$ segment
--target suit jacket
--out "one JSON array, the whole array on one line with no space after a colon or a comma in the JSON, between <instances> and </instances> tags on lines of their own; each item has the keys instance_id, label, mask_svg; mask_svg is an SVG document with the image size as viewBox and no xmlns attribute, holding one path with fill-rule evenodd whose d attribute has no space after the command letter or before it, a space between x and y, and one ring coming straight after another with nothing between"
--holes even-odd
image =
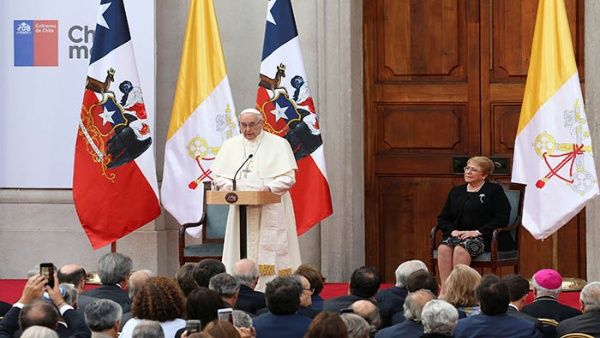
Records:
<instances>
[{"instance_id":1,"label":"suit jacket","mask_svg":"<svg viewBox=\"0 0 600 338\"><path fill-rule=\"evenodd\" d=\"M258 310L266 307L266 302L264 293L256 291L249 287L245 285L240 285L240 288L237 302L235 308L246 312L250 314L256 315Z\"/></svg>"},{"instance_id":2,"label":"suit jacket","mask_svg":"<svg viewBox=\"0 0 600 338\"><path fill-rule=\"evenodd\" d=\"M303 338L311 322L310 318L298 314L284 315L275 315L271 313L265 313L255 318L253 323L256 331L256 338L271 338L275 337L296 338Z\"/></svg>"},{"instance_id":3,"label":"suit jacket","mask_svg":"<svg viewBox=\"0 0 600 338\"><path fill-rule=\"evenodd\" d=\"M561 304L555 299L551 297L539 297L530 304L523 307L522 312L537 318L544 318L553 319L559 322L566 319L574 317L581 314L581 311L566 305Z\"/></svg>"},{"instance_id":4,"label":"suit jacket","mask_svg":"<svg viewBox=\"0 0 600 338\"><path fill-rule=\"evenodd\" d=\"M535 338L540 336L534 323L521 318L516 317L505 314L495 315L492 316L481 313L481 314L468 317L458 321L454 334L455 338L487 338L491 337L498 338Z\"/></svg>"},{"instance_id":5,"label":"suit jacket","mask_svg":"<svg viewBox=\"0 0 600 338\"><path fill-rule=\"evenodd\" d=\"M397 337L416 338L420 337L424 334L424 329L422 324L411 320L406 320L403 322L383 329L376 333L375 338L393 338Z\"/></svg>"},{"instance_id":6,"label":"suit jacket","mask_svg":"<svg viewBox=\"0 0 600 338\"><path fill-rule=\"evenodd\" d=\"M382 327L387 327L392 325L392 318L395 314L399 312L403 313L403 305L406 297L409 291L404 287L398 287L394 286L394 287L379 291L375 297L376 303L379 309L382 322Z\"/></svg>"},{"instance_id":7,"label":"suit jacket","mask_svg":"<svg viewBox=\"0 0 600 338\"><path fill-rule=\"evenodd\" d=\"M346 295L330 299L325 301L323 305L323 311L335 312L338 313L342 309L348 308L354 302L359 300L363 300L363 298L353 295Z\"/></svg>"},{"instance_id":8,"label":"suit jacket","mask_svg":"<svg viewBox=\"0 0 600 338\"><path fill-rule=\"evenodd\" d=\"M56 331L60 338L89 338L91 334L82 315L73 309L69 309L64 312L62 316L68 326L68 329L60 325L59 326ZM0 338L11 338L20 336L18 320L21 312L20 307L12 307L6 314L0 324Z\"/></svg>"},{"instance_id":9,"label":"suit jacket","mask_svg":"<svg viewBox=\"0 0 600 338\"><path fill-rule=\"evenodd\" d=\"M596 337L600 337L600 311L593 311L591 312L587 312L575 317L570 318L560 322L557 328L557 333L561 336L570 333L576 332L581 333L585 333Z\"/></svg>"},{"instance_id":10,"label":"suit jacket","mask_svg":"<svg viewBox=\"0 0 600 338\"><path fill-rule=\"evenodd\" d=\"M317 310L321 311L323 308L324 300L318 293L317 295L313 294L311 297L311 301L312 303L310 307L316 310Z\"/></svg>"},{"instance_id":11,"label":"suit jacket","mask_svg":"<svg viewBox=\"0 0 600 338\"><path fill-rule=\"evenodd\" d=\"M542 323L536 318L520 311L515 307L510 304L507 311L507 315L521 318L529 321L535 324L539 334L544 337L548 338L552 338L556 337L556 328L548 326L544 327Z\"/></svg>"},{"instance_id":12,"label":"suit jacket","mask_svg":"<svg viewBox=\"0 0 600 338\"><path fill-rule=\"evenodd\" d=\"M0 301L0 317L2 317L11 309L12 305L13 304L6 303L2 301Z\"/></svg>"},{"instance_id":13,"label":"suit jacket","mask_svg":"<svg viewBox=\"0 0 600 338\"><path fill-rule=\"evenodd\" d=\"M96 298L105 299L109 299L114 301L118 303L122 307L123 313L129 312L131 309L131 301L127 292L119 287L118 285L103 285L99 287L87 291L82 294L84 295Z\"/></svg>"}]
</instances>

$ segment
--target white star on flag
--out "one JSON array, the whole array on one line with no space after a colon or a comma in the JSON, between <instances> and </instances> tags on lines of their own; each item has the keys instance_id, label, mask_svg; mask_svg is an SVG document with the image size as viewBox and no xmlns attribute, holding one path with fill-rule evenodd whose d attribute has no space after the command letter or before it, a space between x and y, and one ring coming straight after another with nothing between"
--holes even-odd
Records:
<instances>
[{"instance_id":1,"label":"white star on flag","mask_svg":"<svg viewBox=\"0 0 600 338\"><path fill-rule=\"evenodd\" d=\"M275 105L275 109L270 112L275 116L276 120L276 122L278 122L280 118L286 119L287 121L287 115L286 117L285 113L289 107L281 107L276 101Z\"/></svg>"},{"instance_id":2,"label":"white star on flag","mask_svg":"<svg viewBox=\"0 0 600 338\"><path fill-rule=\"evenodd\" d=\"M111 4L112 3L107 3L105 4L101 4L100 7L100 12L98 17L97 24L106 28L106 29L110 29L104 17L104 14Z\"/></svg>"},{"instance_id":3,"label":"white star on flag","mask_svg":"<svg viewBox=\"0 0 600 338\"><path fill-rule=\"evenodd\" d=\"M103 126L107 123L114 123L112 117L115 112L116 111L108 111L105 106L103 113L99 114L103 121Z\"/></svg>"},{"instance_id":4,"label":"white star on flag","mask_svg":"<svg viewBox=\"0 0 600 338\"><path fill-rule=\"evenodd\" d=\"M267 16L266 20L274 25L276 25L275 19L274 18L271 12L272 7L274 6L277 0L270 0L268 3L268 7Z\"/></svg>"}]
</instances>

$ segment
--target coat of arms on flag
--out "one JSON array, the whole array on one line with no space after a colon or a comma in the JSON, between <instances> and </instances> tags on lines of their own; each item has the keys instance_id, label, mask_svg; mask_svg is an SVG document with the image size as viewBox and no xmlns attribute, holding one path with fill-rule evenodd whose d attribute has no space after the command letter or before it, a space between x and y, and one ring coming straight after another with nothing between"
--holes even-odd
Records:
<instances>
[{"instance_id":1,"label":"coat of arms on flag","mask_svg":"<svg viewBox=\"0 0 600 338\"><path fill-rule=\"evenodd\" d=\"M268 5L266 25L256 102L257 108L263 116L265 123L264 129L286 139L290 144L297 162L296 183L291 191L298 234L302 234L319 222L333 213L320 128L314 102L310 92L301 52L295 20L290 0L269 0Z\"/></svg>"},{"instance_id":2,"label":"coat of arms on flag","mask_svg":"<svg viewBox=\"0 0 600 338\"><path fill-rule=\"evenodd\" d=\"M152 140L152 131L144 103L123 0L101 0L80 115L75 150L73 185L73 196L78 217L94 249L102 247L119 239L156 218L160 213Z\"/></svg>"}]
</instances>

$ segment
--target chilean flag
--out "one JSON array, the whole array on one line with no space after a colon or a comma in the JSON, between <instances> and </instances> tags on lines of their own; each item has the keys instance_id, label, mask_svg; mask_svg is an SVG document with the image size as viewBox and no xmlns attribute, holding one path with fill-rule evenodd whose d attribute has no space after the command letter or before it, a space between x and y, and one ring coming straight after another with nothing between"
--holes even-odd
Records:
<instances>
[{"instance_id":1,"label":"chilean flag","mask_svg":"<svg viewBox=\"0 0 600 338\"><path fill-rule=\"evenodd\" d=\"M266 121L264 129L287 139L291 146L297 162L296 183L291 191L298 233L300 235L333 213L320 129L303 62L293 11L290 0L269 0L256 105Z\"/></svg>"},{"instance_id":2,"label":"chilean flag","mask_svg":"<svg viewBox=\"0 0 600 338\"><path fill-rule=\"evenodd\" d=\"M77 213L83 228L89 239L93 248L97 249L121 238L158 217L160 213L151 128L143 100L125 9L122 0L101 0L85 87L76 141L73 184L73 196Z\"/></svg>"}]
</instances>

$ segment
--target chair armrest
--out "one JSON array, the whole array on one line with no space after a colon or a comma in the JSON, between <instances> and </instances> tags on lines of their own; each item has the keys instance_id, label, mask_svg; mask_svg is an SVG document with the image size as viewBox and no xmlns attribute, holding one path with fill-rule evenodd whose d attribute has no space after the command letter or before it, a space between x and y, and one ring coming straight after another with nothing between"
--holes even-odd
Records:
<instances>
[{"instance_id":1,"label":"chair armrest","mask_svg":"<svg viewBox=\"0 0 600 338\"><path fill-rule=\"evenodd\" d=\"M498 240L500 233L507 232L509 232L515 229L518 225L517 223L511 225L495 229L492 234L491 245L490 252L491 250L491 255L495 257L497 255L498 249Z\"/></svg>"},{"instance_id":2,"label":"chair armrest","mask_svg":"<svg viewBox=\"0 0 600 338\"><path fill-rule=\"evenodd\" d=\"M431 249L434 250L435 250L436 246L435 240L437 232L441 232L442 231L440 227L436 225L437 226L432 227L430 233L430 237Z\"/></svg>"}]
</instances>

